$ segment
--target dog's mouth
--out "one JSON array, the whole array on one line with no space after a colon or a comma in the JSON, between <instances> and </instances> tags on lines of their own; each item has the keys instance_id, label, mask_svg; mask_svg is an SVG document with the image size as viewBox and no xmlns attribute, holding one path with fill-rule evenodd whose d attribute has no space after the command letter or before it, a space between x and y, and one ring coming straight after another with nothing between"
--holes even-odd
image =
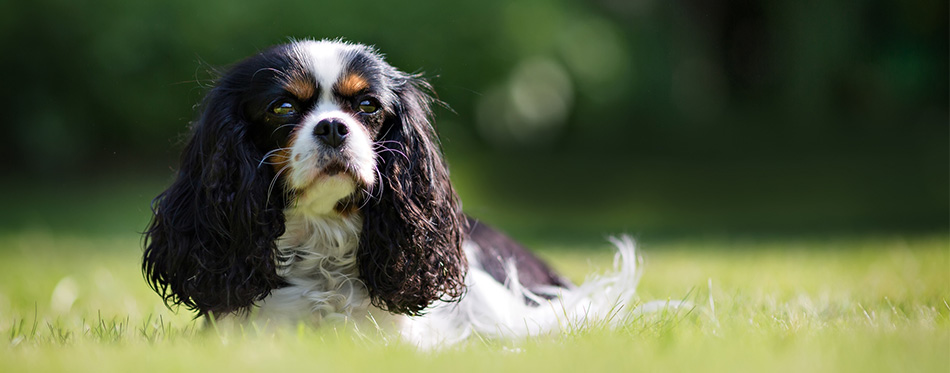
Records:
<instances>
[{"instance_id":1,"label":"dog's mouth","mask_svg":"<svg viewBox=\"0 0 950 373\"><path fill-rule=\"evenodd\" d=\"M360 174L353 164L350 163L341 158L329 159L322 167L314 170L313 182L325 182L331 180L342 180L347 179L355 183L357 187L366 186L368 181L363 179L359 176Z\"/></svg>"},{"instance_id":2,"label":"dog's mouth","mask_svg":"<svg viewBox=\"0 0 950 373\"><path fill-rule=\"evenodd\" d=\"M342 173L348 174L349 176L353 176L352 173L346 165L342 162L337 160L333 160L323 167L322 173L328 176L336 176Z\"/></svg>"}]
</instances>

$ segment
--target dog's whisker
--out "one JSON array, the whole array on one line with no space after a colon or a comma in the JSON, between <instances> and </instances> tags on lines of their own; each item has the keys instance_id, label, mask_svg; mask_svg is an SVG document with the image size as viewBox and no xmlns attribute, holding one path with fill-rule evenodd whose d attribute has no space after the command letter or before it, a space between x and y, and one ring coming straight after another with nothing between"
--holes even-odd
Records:
<instances>
[{"instance_id":1,"label":"dog's whisker","mask_svg":"<svg viewBox=\"0 0 950 373\"><path fill-rule=\"evenodd\" d=\"M265 153L257 167L260 168L264 164L272 164L270 165L286 163L290 159L280 162L272 163L268 161L268 158L282 151L289 150L292 148L286 147L280 147Z\"/></svg>"},{"instance_id":2,"label":"dog's whisker","mask_svg":"<svg viewBox=\"0 0 950 373\"><path fill-rule=\"evenodd\" d=\"M275 185L279 179L281 174L286 170L290 168L289 164L281 168L275 175L272 179L268 188L267 195L267 203L271 202L270 201L270 196L272 195L273 189Z\"/></svg>"},{"instance_id":3,"label":"dog's whisker","mask_svg":"<svg viewBox=\"0 0 950 373\"><path fill-rule=\"evenodd\" d=\"M407 154L402 151L394 149L383 147L381 149L377 150L377 154L382 153L393 153L401 156L408 161L410 160Z\"/></svg>"},{"instance_id":4,"label":"dog's whisker","mask_svg":"<svg viewBox=\"0 0 950 373\"><path fill-rule=\"evenodd\" d=\"M377 181L372 187L371 185L370 194L370 198L374 197L372 193L376 189L380 190L379 191L379 195L377 198L381 199L382 198L383 188L381 184L382 183L384 182L381 171L379 169L378 165L374 165L374 170L377 175ZM380 187L376 188L377 184Z\"/></svg>"},{"instance_id":5,"label":"dog's whisker","mask_svg":"<svg viewBox=\"0 0 950 373\"><path fill-rule=\"evenodd\" d=\"M271 133L271 135L275 134L276 132L285 127L295 127L299 124L297 123L289 123L276 127Z\"/></svg>"},{"instance_id":6,"label":"dog's whisker","mask_svg":"<svg viewBox=\"0 0 950 373\"><path fill-rule=\"evenodd\" d=\"M402 146L402 143L398 141L392 140L380 140L374 142L374 145L386 144L387 143L393 143Z\"/></svg>"}]
</instances>

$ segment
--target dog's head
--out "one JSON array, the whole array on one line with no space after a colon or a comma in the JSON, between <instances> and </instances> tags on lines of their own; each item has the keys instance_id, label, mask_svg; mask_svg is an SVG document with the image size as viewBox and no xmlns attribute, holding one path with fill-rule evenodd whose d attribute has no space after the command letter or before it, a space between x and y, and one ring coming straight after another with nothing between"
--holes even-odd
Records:
<instances>
[{"instance_id":1,"label":"dog's head","mask_svg":"<svg viewBox=\"0 0 950 373\"><path fill-rule=\"evenodd\" d=\"M388 65L376 51L366 46L335 41L301 41L270 48L239 63L226 72L207 95L182 156L177 178L153 203L154 215L146 234L143 270L151 286L170 304L182 304L205 315L245 311L283 282L276 272L275 251L277 239L284 233L284 220L287 210L313 218L357 215L362 221L357 257L361 280L366 284L375 305L396 313L417 314L434 301L456 299L462 292L465 262L461 249L463 219L431 121L431 86L419 76L407 74Z\"/></svg>"}]
</instances>

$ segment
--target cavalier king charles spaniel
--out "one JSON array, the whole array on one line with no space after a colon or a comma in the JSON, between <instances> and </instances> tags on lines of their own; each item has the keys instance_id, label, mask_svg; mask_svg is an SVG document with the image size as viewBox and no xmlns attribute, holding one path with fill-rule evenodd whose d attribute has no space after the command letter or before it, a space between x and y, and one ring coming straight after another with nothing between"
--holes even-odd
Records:
<instances>
[{"instance_id":1,"label":"cavalier king charles spaniel","mask_svg":"<svg viewBox=\"0 0 950 373\"><path fill-rule=\"evenodd\" d=\"M612 240L619 249L614 272L574 285L512 239L463 213L432 123L432 86L420 76L404 73L386 63L380 53L370 47L339 41L305 41L273 47L239 62L220 77L203 101L200 117L194 123L173 184L153 201L153 217L145 234L143 272L149 284L169 306L182 305L206 317L302 322L318 325L338 320L390 331L421 347L455 343L474 333L498 337L525 336L579 326L594 321L622 319L615 312L631 303L638 278L633 243L628 237Z\"/></svg>"}]
</instances>

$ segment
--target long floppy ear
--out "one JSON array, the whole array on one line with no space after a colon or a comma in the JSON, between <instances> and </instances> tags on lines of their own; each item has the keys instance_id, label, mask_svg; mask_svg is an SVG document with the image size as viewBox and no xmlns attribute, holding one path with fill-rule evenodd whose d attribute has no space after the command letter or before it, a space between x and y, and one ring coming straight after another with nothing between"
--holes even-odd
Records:
<instances>
[{"instance_id":1,"label":"long floppy ear","mask_svg":"<svg viewBox=\"0 0 950 373\"><path fill-rule=\"evenodd\" d=\"M285 201L281 192L269 192L274 173L271 167L260 167L263 155L249 139L248 126L240 114L238 97L235 91L218 86L205 99L206 108L194 127L192 135L182 154L180 170L174 183L153 201L153 217L145 234L143 272L149 284L164 300L167 306L182 305L203 315L221 315L234 312L244 312L281 283L275 268L275 242L284 230L283 206Z\"/></svg>"},{"instance_id":2,"label":"long floppy ear","mask_svg":"<svg viewBox=\"0 0 950 373\"><path fill-rule=\"evenodd\" d=\"M359 242L358 257L360 276L368 288L374 305L394 313L418 315L435 300L455 300L464 292L464 278L467 266L461 247L463 221L459 200L450 182L448 173L433 126L430 122L431 86L419 77L398 73L395 90L397 98L392 119L385 122L377 140L398 151L380 152L378 168L380 172L379 189L363 208L363 228Z\"/></svg>"}]
</instances>

